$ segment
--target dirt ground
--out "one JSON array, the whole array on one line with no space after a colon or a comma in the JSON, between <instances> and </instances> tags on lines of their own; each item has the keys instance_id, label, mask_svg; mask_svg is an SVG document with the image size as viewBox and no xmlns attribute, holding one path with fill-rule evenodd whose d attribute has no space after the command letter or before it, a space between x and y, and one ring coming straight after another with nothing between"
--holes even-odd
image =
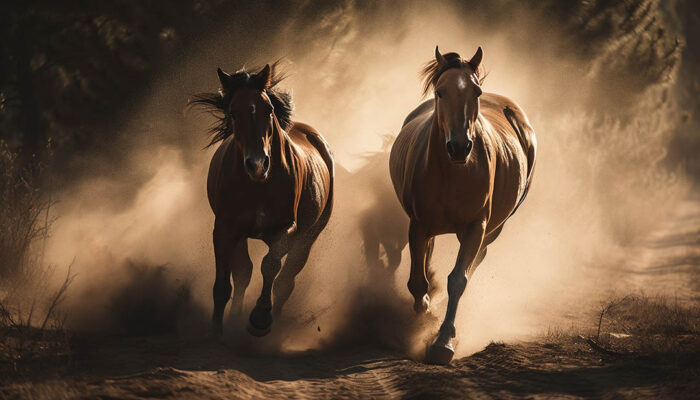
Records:
<instances>
[{"instance_id":1,"label":"dirt ground","mask_svg":"<svg viewBox=\"0 0 700 400\"><path fill-rule=\"evenodd\" d=\"M67 376L51 376L12 383L0 389L0 398L92 398L109 399L166 398L391 398L431 399L442 398L691 398L697 394L700 356L697 337L689 339L694 350L686 352L680 357L670 353L650 356L627 356L607 355L594 350L581 339L564 337L554 342L492 343L481 352L455 361L449 366L430 366L378 349L360 348L338 353L309 353L284 358L237 355L221 343L186 343L167 337L123 338L92 337L81 338L82 344L76 355L75 365Z\"/></svg>"},{"instance_id":2,"label":"dirt ground","mask_svg":"<svg viewBox=\"0 0 700 400\"><path fill-rule=\"evenodd\" d=\"M171 398L398 398L421 399L450 398L697 398L700 388L700 338L697 331L683 333L683 329L644 336L604 334L608 341L598 349L575 331L558 331L520 342L490 344L480 352L454 361L450 366L429 366L384 349L360 346L339 351L310 352L286 356L247 355L223 342L207 339L188 341L172 336L128 337L76 334L71 339L71 355L62 361L67 367L55 368L50 360L39 360L28 374L0 378L0 398L89 398L112 399ZM697 308L700 297L700 200L685 203L679 214L637 247L631 248L628 255L615 272L615 280L632 293L642 289L649 293L675 293L675 303ZM686 323L697 327L698 312L693 312ZM623 328L633 322L621 319ZM656 318L663 323L666 315ZM643 338L645 346L637 346ZM641 310L642 320L647 311Z\"/></svg>"}]
</instances>

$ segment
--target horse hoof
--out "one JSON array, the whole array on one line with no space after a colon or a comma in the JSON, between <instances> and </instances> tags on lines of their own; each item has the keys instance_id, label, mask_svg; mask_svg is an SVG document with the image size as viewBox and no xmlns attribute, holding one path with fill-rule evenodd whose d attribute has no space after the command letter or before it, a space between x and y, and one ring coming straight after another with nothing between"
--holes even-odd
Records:
<instances>
[{"instance_id":1,"label":"horse hoof","mask_svg":"<svg viewBox=\"0 0 700 400\"><path fill-rule=\"evenodd\" d=\"M248 332L254 336L260 337L265 335L269 333L271 329L272 319L271 315L270 310L259 309L256 306L251 313L248 323L247 328Z\"/></svg>"},{"instance_id":2,"label":"horse hoof","mask_svg":"<svg viewBox=\"0 0 700 400\"><path fill-rule=\"evenodd\" d=\"M252 335L256 337L261 337L267 335L271 330L271 325L269 325L265 328L256 328L253 324L249 322L247 326L247 331Z\"/></svg>"},{"instance_id":3,"label":"horse hoof","mask_svg":"<svg viewBox=\"0 0 700 400\"><path fill-rule=\"evenodd\" d=\"M443 345L434 344L428 349L425 360L427 364L441 365L445 365L449 364L452 359L454 355L454 350L451 344L449 343Z\"/></svg>"},{"instance_id":4,"label":"horse hoof","mask_svg":"<svg viewBox=\"0 0 700 400\"><path fill-rule=\"evenodd\" d=\"M428 312L429 310L430 302L430 298L427 294L422 297L421 301L415 301L414 304L414 311L418 314L424 314Z\"/></svg>"}]
</instances>

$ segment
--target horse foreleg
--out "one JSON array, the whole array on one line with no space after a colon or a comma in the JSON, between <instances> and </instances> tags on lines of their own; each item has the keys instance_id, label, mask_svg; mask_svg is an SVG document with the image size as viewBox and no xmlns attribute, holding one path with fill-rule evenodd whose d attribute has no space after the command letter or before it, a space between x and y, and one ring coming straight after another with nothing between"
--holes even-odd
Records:
<instances>
[{"instance_id":1,"label":"horse foreleg","mask_svg":"<svg viewBox=\"0 0 700 400\"><path fill-rule=\"evenodd\" d=\"M431 263L434 247L435 238L431 237L428 241L426 246L425 261L424 267L426 279L428 280L428 296L432 296L434 293L436 287L435 282L435 276L434 272L431 267Z\"/></svg>"},{"instance_id":2,"label":"horse foreleg","mask_svg":"<svg viewBox=\"0 0 700 400\"><path fill-rule=\"evenodd\" d=\"M456 332L454 322L459 301L465 290L467 283L467 272L470 268L480 250L484 237L486 222L477 222L470 225L465 232L459 235L460 245L457 260L455 266L448 277L448 303L445 317L439 331L437 339L429 349L426 358L426 362L433 364L446 364L450 362L454 354L454 350L451 341L456 336Z\"/></svg>"},{"instance_id":3,"label":"horse foreleg","mask_svg":"<svg viewBox=\"0 0 700 400\"><path fill-rule=\"evenodd\" d=\"M414 299L414 310L418 313L428 312L430 303L430 298L427 293L429 284L425 274L425 258L428 241L428 237L424 231L416 222L412 220L409 227L409 246L411 258L411 264L410 275L407 286Z\"/></svg>"},{"instance_id":4,"label":"horse foreleg","mask_svg":"<svg viewBox=\"0 0 700 400\"><path fill-rule=\"evenodd\" d=\"M244 298L246 291L251 279L253 265L248 252L248 244L246 239L243 239L236 245L233 256L233 264L231 267L231 272L233 279L234 290L233 295L231 309L232 313L239 315L242 313Z\"/></svg>"},{"instance_id":5,"label":"horse foreleg","mask_svg":"<svg viewBox=\"0 0 700 400\"><path fill-rule=\"evenodd\" d=\"M248 327L248 332L255 336L263 336L270 332L272 321L272 288L275 280L281 269L281 260L287 252L287 240L286 236L269 244L270 249L262 261L261 268L263 283L261 293L253 310L250 315Z\"/></svg>"},{"instance_id":6,"label":"horse foreleg","mask_svg":"<svg viewBox=\"0 0 700 400\"><path fill-rule=\"evenodd\" d=\"M214 308L212 318L212 327L214 335L221 335L223 331L223 315L226 305L230 298L232 288L230 280L231 270L231 257L232 249L236 244L235 239L228 233L226 229L215 223L213 234L213 242L215 254L216 270L216 276L213 288L213 294Z\"/></svg>"}]
</instances>

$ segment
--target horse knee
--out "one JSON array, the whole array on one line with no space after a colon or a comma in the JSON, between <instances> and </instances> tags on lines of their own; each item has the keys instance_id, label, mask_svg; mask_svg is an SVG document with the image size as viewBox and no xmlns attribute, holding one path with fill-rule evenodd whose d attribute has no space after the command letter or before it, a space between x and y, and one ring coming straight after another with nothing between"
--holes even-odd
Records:
<instances>
[{"instance_id":1,"label":"horse knee","mask_svg":"<svg viewBox=\"0 0 700 400\"><path fill-rule=\"evenodd\" d=\"M447 287L449 296L461 296L466 288L467 283L467 279L466 274L462 271L456 271L451 273L448 277L448 283Z\"/></svg>"},{"instance_id":2,"label":"horse knee","mask_svg":"<svg viewBox=\"0 0 700 400\"><path fill-rule=\"evenodd\" d=\"M263 258L261 266L261 272L264 280L268 280L273 279L277 276L280 270L282 265L281 261L281 257L277 257L268 255Z\"/></svg>"},{"instance_id":3,"label":"horse knee","mask_svg":"<svg viewBox=\"0 0 700 400\"><path fill-rule=\"evenodd\" d=\"M424 277L416 277L412 275L409 279L407 285L410 293L415 297L420 297L426 294L429 286L427 279Z\"/></svg>"}]
</instances>

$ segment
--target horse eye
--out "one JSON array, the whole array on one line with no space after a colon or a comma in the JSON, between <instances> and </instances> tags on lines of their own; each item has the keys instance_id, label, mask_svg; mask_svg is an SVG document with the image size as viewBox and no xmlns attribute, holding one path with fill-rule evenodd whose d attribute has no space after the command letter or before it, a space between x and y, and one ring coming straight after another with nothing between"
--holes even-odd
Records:
<instances>
[{"instance_id":1,"label":"horse eye","mask_svg":"<svg viewBox=\"0 0 700 400\"><path fill-rule=\"evenodd\" d=\"M435 92L435 96L438 98L441 98L442 97L440 92L436 90Z\"/></svg>"}]
</instances>

